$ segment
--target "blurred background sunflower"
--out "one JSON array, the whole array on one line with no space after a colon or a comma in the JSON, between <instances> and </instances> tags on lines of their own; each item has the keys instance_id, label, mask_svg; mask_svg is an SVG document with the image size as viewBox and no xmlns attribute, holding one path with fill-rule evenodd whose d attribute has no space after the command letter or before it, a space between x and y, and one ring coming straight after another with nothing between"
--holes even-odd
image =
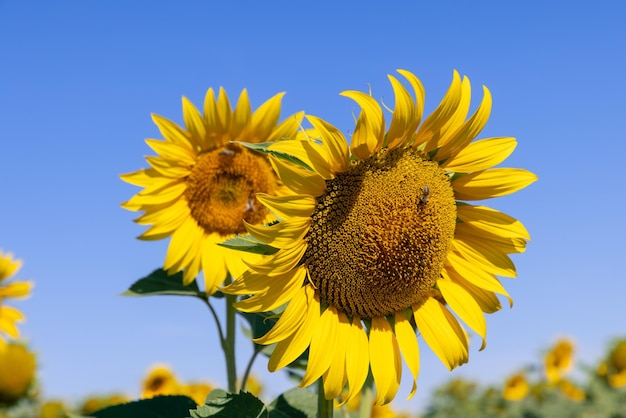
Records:
<instances>
[{"instance_id":1,"label":"blurred background sunflower","mask_svg":"<svg viewBox=\"0 0 626 418\"><path fill-rule=\"evenodd\" d=\"M32 283L25 281L13 281L9 284L9 279L18 272L22 264L21 260L14 259L12 253L5 253L0 249L0 347L4 342L4 334L12 338L19 338L19 332L16 323L24 320L24 316L21 311L13 307L4 305L5 299L14 298L23 298L29 296L32 288Z\"/></svg>"}]
</instances>

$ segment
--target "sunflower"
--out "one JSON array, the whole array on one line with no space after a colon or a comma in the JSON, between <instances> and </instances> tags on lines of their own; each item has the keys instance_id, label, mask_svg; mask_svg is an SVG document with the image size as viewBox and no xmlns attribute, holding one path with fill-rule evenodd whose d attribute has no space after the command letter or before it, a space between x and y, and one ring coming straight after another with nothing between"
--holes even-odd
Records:
<instances>
[{"instance_id":1,"label":"sunflower","mask_svg":"<svg viewBox=\"0 0 626 418\"><path fill-rule=\"evenodd\" d=\"M503 398L510 401L518 401L526 397L529 392L530 388L529 384L525 375L522 371L513 375L507 379L504 385L503 391Z\"/></svg>"},{"instance_id":2,"label":"sunflower","mask_svg":"<svg viewBox=\"0 0 626 418\"><path fill-rule=\"evenodd\" d=\"M34 381L35 377L36 360L34 354L22 343L13 342L0 345L0 406L5 405L11 405L27 395L28 390Z\"/></svg>"},{"instance_id":3,"label":"sunflower","mask_svg":"<svg viewBox=\"0 0 626 418\"><path fill-rule=\"evenodd\" d=\"M553 384L559 381L567 371L571 368L574 355L574 345L572 341L565 339L560 339L546 355L544 360L546 377L549 384Z\"/></svg>"},{"instance_id":4,"label":"sunflower","mask_svg":"<svg viewBox=\"0 0 626 418\"><path fill-rule=\"evenodd\" d=\"M236 307L243 312L267 312L288 304L273 329L255 341L261 344L277 343L269 362L270 372L288 365L308 349L308 364L301 385L307 386L322 376L326 399L337 397L348 383L348 400L360 392L370 369L377 389L376 404L386 404L394 398L400 384L403 358L414 379L409 397L415 393L419 366L418 333L450 370L468 361L468 335L453 313L482 338L485 347L486 329L484 314L502 308L496 293L511 299L496 276L516 277L516 269L507 254L523 252L530 235L518 220L488 207L464 202L503 196L520 190L536 180L535 175L523 169L493 168L509 156L517 144L515 138L501 137L473 141L488 120L492 101L488 89L474 114L468 118L471 91L468 79L455 72L450 88L436 110L420 124L425 92L419 79L407 70L398 71L412 87L414 97L396 77L389 76L395 95L395 108L387 130L382 107L369 95L355 90L341 93L361 106L350 147L340 130L318 117L306 116L318 136L278 142L269 149L297 156L304 164L299 165L271 156L272 166L292 194L278 197L261 194L256 197L281 220L269 226L245 225L253 238L277 249L273 255L254 265L224 291L250 297L237 302Z\"/></svg>"},{"instance_id":5,"label":"sunflower","mask_svg":"<svg viewBox=\"0 0 626 418\"><path fill-rule=\"evenodd\" d=\"M166 365L159 364L152 367L144 379L142 385L142 389L141 398L151 398L160 395L170 395L179 394L181 386L176 377L169 367Z\"/></svg>"},{"instance_id":6,"label":"sunflower","mask_svg":"<svg viewBox=\"0 0 626 418\"><path fill-rule=\"evenodd\" d=\"M217 100L213 89L209 89L205 97L203 114L186 98L182 98L184 128L161 116L153 115L153 119L165 140L147 139L146 144L159 155L146 157L149 168L122 175L124 181L145 188L121 206L128 210L145 212L134 221L142 225L152 225L138 239L155 240L171 237L163 267L171 274L182 271L185 285L192 282L202 269L208 295L214 293L229 271L235 277L245 270L241 254L216 245L228 238L245 231L243 220L256 226L270 220L268 210L255 200L255 193L276 194L280 187L278 180L264 156L232 142L258 143L275 141L295 134L304 114L299 112L277 125L283 93L275 95L252 113L247 92L243 90L233 111L224 89L220 88Z\"/></svg>"},{"instance_id":7,"label":"sunflower","mask_svg":"<svg viewBox=\"0 0 626 418\"><path fill-rule=\"evenodd\" d=\"M3 333L13 338L19 338L19 332L16 323L24 320L24 316L20 311L13 307L5 306L3 302L5 298L20 298L29 296L32 286L32 282L15 281L11 283L5 283L5 281L18 272L22 264L21 260L14 260L12 253L5 253L0 249L0 344L4 344L2 337Z\"/></svg>"}]
</instances>

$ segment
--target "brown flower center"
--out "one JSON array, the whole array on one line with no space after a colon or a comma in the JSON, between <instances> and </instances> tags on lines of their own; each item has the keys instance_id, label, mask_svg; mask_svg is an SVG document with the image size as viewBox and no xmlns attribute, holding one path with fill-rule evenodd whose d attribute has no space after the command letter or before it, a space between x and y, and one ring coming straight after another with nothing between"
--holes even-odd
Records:
<instances>
[{"instance_id":1,"label":"brown flower center","mask_svg":"<svg viewBox=\"0 0 626 418\"><path fill-rule=\"evenodd\" d=\"M432 294L432 288L439 277L456 226L456 203L453 190L447 175L436 163L424 158L420 152L410 149L396 149L388 152L383 151L355 165L327 182L327 192L318 198L318 204L307 239L309 245L302 260L308 267L311 280L325 303L336 307L349 315L364 318L381 317L422 302Z\"/></svg>"},{"instance_id":2,"label":"brown flower center","mask_svg":"<svg viewBox=\"0 0 626 418\"><path fill-rule=\"evenodd\" d=\"M235 144L228 144L224 147L200 154L187 180L187 187L185 194L192 216L207 233L217 233L223 236L246 232L242 220L252 224L260 224L265 220L268 214L267 209L255 199L255 193L267 193L272 194L277 189L277 179L265 157Z\"/></svg>"}]
</instances>

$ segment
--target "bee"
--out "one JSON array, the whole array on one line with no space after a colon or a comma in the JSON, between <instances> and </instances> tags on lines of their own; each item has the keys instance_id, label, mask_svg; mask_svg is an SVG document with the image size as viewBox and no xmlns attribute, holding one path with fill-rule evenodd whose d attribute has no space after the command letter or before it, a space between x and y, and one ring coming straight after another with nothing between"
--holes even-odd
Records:
<instances>
[{"instance_id":1,"label":"bee","mask_svg":"<svg viewBox=\"0 0 626 418\"><path fill-rule=\"evenodd\" d=\"M430 190L428 186L426 185L422 188L423 193L419 200L419 204L426 204L428 201L430 193Z\"/></svg>"}]
</instances>

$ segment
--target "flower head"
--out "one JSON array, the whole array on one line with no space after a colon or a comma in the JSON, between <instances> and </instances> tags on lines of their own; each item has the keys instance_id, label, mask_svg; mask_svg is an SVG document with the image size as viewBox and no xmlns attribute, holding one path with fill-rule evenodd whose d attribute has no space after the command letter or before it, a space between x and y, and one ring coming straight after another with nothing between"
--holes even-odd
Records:
<instances>
[{"instance_id":1,"label":"flower head","mask_svg":"<svg viewBox=\"0 0 626 418\"><path fill-rule=\"evenodd\" d=\"M0 344L0 405L10 405L25 397L35 378L35 365L36 367L35 355L22 343L11 342L6 344Z\"/></svg>"},{"instance_id":2,"label":"flower head","mask_svg":"<svg viewBox=\"0 0 626 418\"><path fill-rule=\"evenodd\" d=\"M519 221L492 208L463 202L499 197L520 190L536 180L536 175L522 169L492 168L506 159L516 146L515 138L503 137L474 140L490 117L491 95L485 87L481 104L469 119L470 83L455 72L451 86L438 108L421 123L425 93L421 83L411 72L399 70L413 90L413 96L396 77L389 76L395 95L395 108L387 129L382 107L370 95L355 91L342 92L361 107L350 147L340 130L320 118L308 116L314 132L310 137L275 143L269 149L295 156L305 164L299 165L271 156L269 161L291 194L278 197L258 195L258 199L281 220L270 226L246 225L252 237L279 250L275 254L254 265L224 291L241 295L253 295L235 304L240 311L265 312L287 305L276 325L256 342L263 344L278 343L268 363L271 372L288 365L308 349L308 366L301 384L306 386L323 377L326 399L336 398L348 383L348 401L360 392L370 369L377 387L376 404L386 404L394 398L400 384L403 358L414 380L410 397L415 393L419 367L418 332L450 370L468 361L468 336L453 312L481 337L485 346L486 328L483 312L490 313L502 308L496 294L510 297L496 276L516 277L515 268L507 254L523 252L530 235Z\"/></svg>"},{"instance_id":3,"label":"flower head","mask_svg":"<svg viewBox=\"0 0 626 418\"><path fill-rule=\"evenodd\" d=\"M617 340L609 351L607 358L602 362L598 369L598 374L604 377L611 387L620 388L626 386L626 340Z\"/></svg>"},{"instance_id":4,"label":"flower head","mask_svg":"<svg viewBox=\"0 0 626 418\"><path fill-rule=\"evenodd\" d=\"M225 91L221 88L216 100L213 89L209 89L206 95L203 114L187 99L183 98L184 128L161 116L153 115L153 119L165 140L147 139L146 143L159 155L146 157L150 168L122 175L124 181L145 188L122 205L126 209L145 213L134 221L143 225L152 225L138 238L146 240L155 240L171 237L163 267L171 274L182 271L185 285L192 282L199 272L203 271L207 294L214 293L229 271L235 277L246 269L241 260L243 254L215 245L245 230L243 222L259 225L271 219L267 209L258 203L255 197L256 193L276 194L280 185L265 157L233 142L256 143L273 141L294 135L302 118L301 112L278 124L282 94L275 95L252 113L246 89L242 92L233 111Z\"/></svg>"},{"instance_id":5,"label":"flower head","mask_svg":"<svg viewBox=\"0 0 626 418\"><path fill-rule=\"evenodd\" d=\"M165 365L155 365L150 369L143 382L141 398L151 398L160 395L174 395L180 393L180 384L169 367Z\"/></svg>"},{"instance_id":6,"label":"flower head","mask_svg":"<svg viewBox=\"0 0 626 418\"><path fill-rule=\"evenodd\" d=\"M547 380L549 384L553 384L559 381L567 371L571 368L574 355L574 345L572 341L564 339L557 342L554 346L547 354L545 358L545 371Z\"/></svg>"},{"instance_id":7,"label":"flower head","mask_svg":"<svg viewBox=\"0 0 626 418\"><path fill-rule=\"evenodd\" d=\"M11 283L7 283L9 278L18 272L22 264L21 260L14 260L12 253L5 253L0 249L0 345L4 344L3 333L13 338L19 338L19 332L16 323L24 320L24 316L18 309L4 305L4 300L10 298L21 298L29 296L32 288L32 283L23 281L14 281Z\"/></svg>"},{"instance_id":8,"label":"flower head","mask_svg":"<svg viewBox=\"0 0 626 418\"><path fill-rule=\"evenodd\" d=\"M503 398L507 400L513 401L517 401L525 398L529 391L530 387L528 382L524 373L516 373L507 379L504 386L503 391Z\"/></svg>"}]
</instances>

